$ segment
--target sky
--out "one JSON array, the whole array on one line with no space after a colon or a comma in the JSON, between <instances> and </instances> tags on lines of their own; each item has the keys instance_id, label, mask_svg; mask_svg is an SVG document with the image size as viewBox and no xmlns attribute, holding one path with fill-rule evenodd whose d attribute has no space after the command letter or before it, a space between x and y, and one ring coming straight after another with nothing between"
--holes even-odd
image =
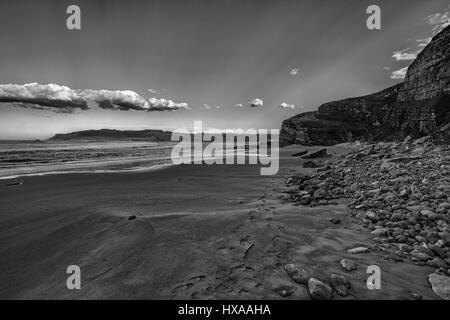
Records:
<instances>
[{"instance_id":1,"label":"sky","mask_svg":"<svg viewBox=\"0 0 450 320\"><path fill-rule=\"evenodd\" d=\"M55 134L80 130L106 128L131 130L192 128L195 120L202 120L204 127L224 129L241 128L280 128L281 121L301 112L315 110L321 103L371 93L401 82L407 67L431 37L448 21L450 8L447 0L370 0L307 0L220 0L92 1L45 1L1 0L0 36L2 43L0 54L0 99L0 139L46 139ZM59 101L51 107L16 102L25 97L42 99L45 94L62 99L76 99L81 103L61 110ZM373 3L381 7L381 30L368 30L366 8ZM68 30L66 9L73 3L81 8L81 30ZM128 103L130 99L139 105L131 107Z\"/></svg>"}]
</instances>

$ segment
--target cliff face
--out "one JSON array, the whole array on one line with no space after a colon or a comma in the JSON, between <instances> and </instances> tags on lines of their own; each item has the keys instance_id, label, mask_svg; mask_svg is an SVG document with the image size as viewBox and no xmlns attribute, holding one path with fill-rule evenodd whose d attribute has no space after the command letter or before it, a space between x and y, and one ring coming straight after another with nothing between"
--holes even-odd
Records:
<instances>
[{"instance_id":1,"label":"cliff face","mask_svg":"<svg viewBox=\"0 0 450 320\"><path fill-rule=\"evenodd\" d=\"M421 135L433 133L450 122L450 27L447 27L435 37L410 66L404 82L400 84L371 95L331 102L321 105L317 111L303 113L283 121L280 134L280 142L281 146L295 143L307 145L329 145L358 139L373 140L399 138L409 134L416 135Z\"/></svg>"}]
</instances>

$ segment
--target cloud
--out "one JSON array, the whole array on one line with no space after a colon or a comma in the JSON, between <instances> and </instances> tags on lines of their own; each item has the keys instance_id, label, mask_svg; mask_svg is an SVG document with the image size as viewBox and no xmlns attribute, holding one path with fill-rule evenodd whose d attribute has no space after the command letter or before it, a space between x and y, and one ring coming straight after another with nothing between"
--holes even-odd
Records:
<instances>
[{"instance_id":1,"label":"cloud","mask_svg":"<svg viewBox=\"0 0 450 320\"><path fill-rule=\"evenodd\" d=\"M406 52L411 49L408 48L400 51L395 51L392 56L396 61L409 60L413 60L417 58L417 51L415 52Z\"/></svg>"},{"instance_id":2,"label":"cloud","mask_svg":"<svg viewBox=\"0 0 450 320\"><path fill-rule=\"evenodd\" d=\"M418 54L431 42L433 36L440 32L446 27L450 25L450 6L448 6L446 10L442 12L435 13L430 15L425 18L425 22L431 27L431 36L425 38L417 39L416 41L417 49L411 51L409 48L402 50L393 52L392 57L397 61L405 61L412 60L416 59ZM406 73L407 67L406 67L399 70L395 71L391 74L391 79L404 79Z\"/></svg>"},{"instance_id":3,"label":"cloud","mask_svg":"<svg viewBox=\"0 0 450 320\"><path fill-rule=\"evenodd\" d=\"M262 107L263 105L263 100L258 98L254 99L253 101L249 102L250 106L253 107Z\"/></svg>"},{"instance_id":4,"label":"cloud","mask_svg":"<svg viewBox=\"0 0 450 320\"><path fill-rule=\"evenodd\" d=\"M279 107L283 109L295 109L295 105L293 104L289 104L282 102L284 103L281 103Z\"/></svg>"},{"instance_id":5,"label":"cloud","mask_svg":"<svg viewBox=\"0 0 450 320\"><path fill-rule=\"evenodd\" d=\"M21 85L13 84L0 85L0 102L12 102L19 106L37 109L46 109L59 112L71 112L77 109L85 110L95 108L118 110L159 111L169 111L183 109L190 109L187 103L177 103L167 99L149 98L148 100L135 92L130 90L117 91L105 90L74 90L66 86L51 84L44 85L35 83Z\"/></svg>"},{"instance_id":6,"label":"cloud","mask_svg":"<svg viewBox=\"0 0 450 320\"><path fill-rule=\"evenodd\" d=\"M152 94L159 94L162 92L156 89L155 89L150 88L146 90Z\"/></svg>"},{"instance_id":7,"label":"cloud","mask_svg":"<svg viewBox=\"0 0 450 320\"><path fill-rule=\"evenodd\" d=\"M408 67L403 67L405 68L402 68L393 72L392 73L390 78L393 79L403 79L405 78Z\"/></svg>"},{"instance_id":8,"label":"cloud","mask_svg":"<svg viewBox=\"0 0 450 320\"><path fill-rule=\"evenodd\" d=\"M239 103L240 104L235 104L234 107L241 108L243 107L243 104Z\"/></svg>"},{"instance_id":9,"label":"cloud","mask_svg":"<svg viewBox=\"0 0 450 320\"><path fill-rule=\"evenodd\" d=\"M219 109L222 107L220 106L219 105L214 108Z\"/></svg>"},{"instance_id":10,"label":"cloud","mask_svg":"<svg viewBox=\"0 0 450 320\"><path fill-rule=\"evenodd\" d=\"M432 38L433 37L426 37L428 38L419 39L415 40L418 42L418 46L419 48L423 48L431 42Z\"/></svg>"},{"instance_id":11,"label":"cloud","mask_svg":"<svg viewBox=\"0 0 450 320\"><path fill-rule=\"evenodd\" d=\"M295 76L299 73L300 69L298 68L294 68L290 70L290 75Z\"/></svg>"},{"instance_id":12,"label":"cloud","mask_svg":"<svg viewBox=\"0 0 450 320\"><path fill-rule=\"evenodd\" d=\"M200 109L209 110L212 108L207 104L204 104L204 105L200 107Z\"/></svg>"},{"instance_id":13,"label":"cloud","mask_svg":"<svg viewBox=\"0 0 450 320\"><path fill-rule=\"evenodd\" d=\"M425 21L431 26L432 26L433 33L434 35L438 33L443 30L446 26L450 25L450 6L448 6L446 10L446 11L439 13L432 14L426 17Z\"/></svg>"},{"instance_id":14,"label":"cloud","mask_svg":"<svg viewBox=\"0 0 450 320\"><path fill-rule=\"evenodd\" d=\"M191 109L188 104L184 102L180 103L173 102L172 100L164 99L165 98L160 99L152 97L152 98L148 99L149 105L150 106L148 110L149 111L173 111L183 109L187 110L191 110Z\"/></svg>"}]
</instances>

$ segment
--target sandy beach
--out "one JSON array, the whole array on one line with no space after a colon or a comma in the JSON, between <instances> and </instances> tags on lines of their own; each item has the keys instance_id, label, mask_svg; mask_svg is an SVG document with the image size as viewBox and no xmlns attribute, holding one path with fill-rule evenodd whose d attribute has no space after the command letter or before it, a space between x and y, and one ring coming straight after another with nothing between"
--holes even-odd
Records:
<instances>
[{"instance_id":1,"label":"sandy beach","mask_svg":"<svg viewBox=\"0 0 450 320\"><path fill-rule=\"evenodd\" d=\"M352 283L351 294L344 298L335 295L335 299L412 299L411 294L416 293L427 299L436 299L425 276L434 270L430 267L419 267L408 261L400 262L389 261L382 253L373 252L351 256L346 250L359 246L371 246L371 234L351 218L345 200L313 208L293 205L282 200L282 192L286 187L285 181L289 175L311 172L315 169L303 169L301 163L306 161L290 155L301 150L321 149L317 147L292 146L281 149L280 172L275 176L259 176L259 167L248 165L183 165L170 167L156 171L113 173L77 173L25 178L22 185L7 185L7 181L1 181L0 190L0 298L7 299L261 299L310 299L307 287L293 282L282 267L287 263L300 263L314 270L316 279L325 279L332 273L345 275ZM381 290L368 290L366 284L366 267L373 264L380 265L382 286ZM81 290L68 290L66 285L68 265L78 265L81 269ZM343 271L338 261L350 257L358 263L358 269L351 272ZM334 158L349 151L346 147L327 147ZM293 291L289 298L279 295L282 290ZM340 218L342 224L332 224L330 218Z\"/></svg>"}]
</instances>

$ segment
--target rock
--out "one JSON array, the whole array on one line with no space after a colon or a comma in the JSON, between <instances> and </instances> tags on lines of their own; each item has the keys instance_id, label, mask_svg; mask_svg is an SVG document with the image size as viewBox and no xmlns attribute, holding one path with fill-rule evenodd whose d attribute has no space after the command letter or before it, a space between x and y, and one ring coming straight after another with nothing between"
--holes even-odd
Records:
<instances>
[{"instance_id":1,"label":"rock","mask_svg":"<svg viewBox=\"0 0 450 320\"><path fill-rule=\"evenodd\" d=\"M411 252L411 256L415 258L419 261L424 261L424 262L432 258L428 255L424 253L420 252Z\"/></svg>"},{"instance_id":2,"label":"rock","mask_svg":"<svg viewBox=\"0 0 450 320\"><path fill-rule=\"evenodd\" d=\"M377 213L376 213L372 211L367 211L365 215L367 219L368 219L373 222L377 222L380 218Z\"/></svg>"},{"instance_id":3,"label":"rock","mask_svg":"<svg viewBox=\"0 0 450 320\"><path fill-rule=\"evenodd\" d=\"M442 258L445 259L446 257L445 251L440 247L437 245L432 245L434 244L430 245L427 247L437 255Z\"/></svg>"},{"instance_id":4,"label":"rock","mask_svg":"<svg viewBox=\"0 0 450 320\"><path fill-rule=\"evenodd\" d=\"M298 265L294 264L285 264L284 268L287 274L296 282L302 284L307 284L309 279L311 278L311 276L310 272L306 269Z\"/></svg>"},{"instance_id":5,"label":"rock","mask_svg":"<svg viewBox=\"0 0 450 320\"><path fill-rule=\"evenodd\" d=\"M450 277L448 276L436 273L435 273L428 275L428 279L432 287L433 292L438 296L443 299L446 300L450 300Z\"/></svg>"},{"instance_id":6,"label":"rock","mask_svg":"<svg viewBox=\"0 0 450 320\"><path fill-rule=\"evenodd\" d=\"M314 278L310 278L308 281L308 288L312 299L315 300L330 300L332 297L332 288L328 285L319 280L318 280Z\"/></svg>"},{"instance_id":7,"label":"rock","mask_svg":"<svg viewBox=\"0 0 450 320\"><path fill-rule=\"evenodd\" d=\"M439 258L436 257L431 260L427 261L427 263L426 264L432 267L437 268L446 268L447 266L447 264L443 259Z\"/></svg>"},{"instance_id":8,"label":"rock","mask_svg":"<svg viewBox=\"0 0 450 320\"><path fill-rule=\"evenodd\" d=\"M368 253L370 250L368 248L364 247L358 247L348 250L349 253L353 254Z\"/></svg>"},{"instance_id":9,"label":"rock","mask_svg":"<svg viewBox=\"0 0 450 320\"><path fill-rule=\"evenodd\" d=\"M351 285L347 278L341 275L332 274L330 277L330 283L332 287L336 292L339 295L344 297L348 295L351 288Z\"/></svg>"},{"instance_id":10,"label":"rock","mask_svg":"<svg viewBox=\"0 0 450 320\"><path fill-rule=\"evenodd\" d=\"M331 218L329 221L334 224L340 224L341 222L341 220L337 218Z\"/></svg>"},{"instance_id":11,"label":"rock","mask_svg":"<svg viewBox=\"0 0 450 320\"><path fill-rule=\"evenodd\" d=\"M128 215L128 220L132 220L136 219L136 216L134 215L130 215L129 217Z\"/></svg>"},{"instance_id":12,"label":"rock","mask_svg":"<svg viewBox=\"0 0 450 320\"><path fill-rule=\"evenodd\" d=\"M303 168L316 168L321 166L317 163L318 162L313 161L307 161L303 163Z\"/></svg>"},{"instance_id":13,"label":"rock","mask_svg":"<svg viewBox=\"0 0 450 320\"><path fill-rule=\"evenodd\" d=\"M348 271L352 271L357 269L357 263L350 259L342 259L340 262L341 267L345 270Z\"/></svg>"},{"instance_id":14,"label":"rock","mask_svg":"<svg viewBox=\"0 0 450 320\"><path fill-rule=\"evenodd\" d=\"M327 194L325 190L323 189L319 189L315 191L313 195L315 197L313 198L321 199L319 198L324 198L326 195Z\"/></svg>"},{"instance_id":15,"label":"rock","mask_svg":"<svg viewBox=\"0 0 450 320\"><path fill-rule=\"evenodd\" d=\"M373 231L372 230L372 235L377 236L375 237L380 237L387 236L388 234L388 229L386 228L378 228Z\"/></svg>"},{"instance_id":16,"label":"rock","mask_svg":"<svg viewBox=\"0 0 450 320\"><path fill-rule=\"evenodd\" d=\"M293 294L296 290L296 288L292 286L281 286L274 289L274 291L282 297L287 297Z\"/></svg>"},{"instance_id":17,"label":"rock","mask_svg":"<svg viewBox=\"0 0 450 320\"><path fill-rule=\"evenodd\" d=\"M317 151L313 152L312 152L304 156L302 156L302 159L310 159L321 158L329 156L329 155L326 148L324 148Z\"/></svg>"},{"instance_id":18,"label":"rock","mask_svg":"<svg viewBox=\"0 0 450 320\"><path fill-rule=\"evenodd\" d=\"M438 208L443 209L450 209L450 203L448 202L443 202L439 204L438 207Z\"/></svg>"},{"instance_id":19,"label":"rock","mask_svg":"<svg viewBox=\"0 0 450 320\"><path fill-rule=\"evenodd\" d=\"M308 153L308 151L306 150L302 151L301 151L291 155L293 157L299 157L304 155Z\"/></svg>"},{"instance_id":20,"label":"rock","mask_svg":"<svg viewBox=\"0 0 450 320\"><path fill-rule=\"evenodd\" d=\"M423 296L417 293L411 293L411 297L415 300L422 300L423 298Z\"/></svg>"},{"instance_id":21,"label":"rock","mask_svg":"<svg viewBox=\"0 0 450 320\"><path fill-rule=\"evenodd\" d=\"M433 220L437 218L439 216L436 213L430 210L423 210L419 213L424 216L428 218Z\"/></svg>"}]
</instances>

